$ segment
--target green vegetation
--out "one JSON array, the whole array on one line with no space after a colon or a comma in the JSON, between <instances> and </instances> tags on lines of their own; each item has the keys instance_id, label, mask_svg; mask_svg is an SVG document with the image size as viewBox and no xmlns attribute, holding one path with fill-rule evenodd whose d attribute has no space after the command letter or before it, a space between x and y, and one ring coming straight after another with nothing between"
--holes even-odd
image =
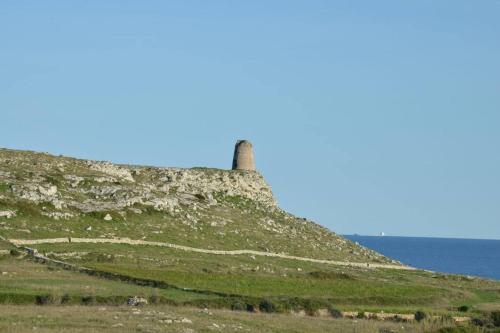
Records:
<instances>
[{"instance_id":1,"label":"green vegetation","mask_svg":"<svg viewBox=\"0 0 500 333\"><path fill-rule=\"evenodd\" d=\"M481 305L484 298L490 303L499 301L499 286L495 282L477 279L461 279L443 278L435 274L421 271L402 271L386 269L369 269L302 262L273 258L243 256L221 256L188 252L174 249L116 244L90 244L64 243L39 245L38 249L51 257L102 272L101 277L118 279L125 282L148 281L152 287L176 289L188 288L200 293L195 300L181 302L213 307L240 308L251 305L259 309L259 303L263 298L273 303L277 311L301 310L311 313L321 308L339 308L343 310L368 311L382 311L400 313L413 313L420 309L437 314L447 314L455 302ZM174 301L180 302L176 297L170 297Z\"/></svg>"},{"instance_id":2,"label":"green vegetation","mask_svg":"<svg viewBox=\"0 0 500 333\"><path fill-rule=\"evenodd\" d=\"M65 271L57 267L38 264L24 258L14 258L8 255L0 256L0 272L3 272L0 281L0 303L15 304L71 304L88 303L87 298L92 297L98 300L97 303L122 305L128 297L138 295L148 298L153 295L165 302L173 303L194 301L200 299L214 299L218 296L210 295L205 295L172 289L157 289L112 281L82 274Z\"/></svg>"},{"instance_id":3,"label":"green vegetation","mask_svg":"<svg viewBox=\"0 0 500 333\"><path fill-rule=\"evenodd\" d=\"M469 309L470 308L466 305L461 305L463 306L459 306L457 310L460 312L467 312Z\"/></svg>"},{"instance_id":4,"label":"green vegetation","mask_svg":"<svg viewBox=\"0 0 500 333\"><path fill-rule=\"evenodd\" d=\"M500 327L500 311L495 311L491 313L491 319L493 323L496 327Z\"/></svg>"},{"instance_id":5,"label":"green vegetation","mask_svg":"<svg viewBox=\"0 0 500 333\"><path fill-rule=\"evenodd\" d=\"M362 262L388 262L388 259L342 238L314 223L253 200L249 196L268 198L270 190L258 175L243 172L201 168L166 171L162 169L147 167L111 166L113 170L133 174L134 183L91 167L87 161L23 151L0 150L0 171L6 175L0 177L0 184L13 184L15 189L0 197L0 209L15 210L17 217L3 220L2 236L13 239L70 237L124 237L172 243L202 248L209 248L225 250L246 249L274 252L323 259ZM175 209L162 209L146 203L154 195L159 202L175 202ZM247 195L223 191L224 184L231 184L238 190L239 182ZM211 187L211 192L205 194L206 188L194 189L199 179L207 180ZM46 190L52 186L57 186L57 193L54 197L43 195L39 188ZM140 196L145 188L153 188L149 194L131 204L126 200ZM102 209L98 207L111 207L120 202L125 204L116 208ZM49 214L70 214L65 217L53 218ZM82 211L81 206L87 202L91 206ZM112 221L103 220L108 213L112 216ZM182 173L191 172L191 181ZM56 208L54 202L60 207Z\"/></svg>"},{"instance_id":6,"label":"green vegetation","mask_svg":"<svg viewBox=\"0 0 500 333\"><path fill-rule=\"evenodd\" d=\"M202 168L188 170L108 165L35 153L0 150L0 211L16 212L0 218L0 235L8 239L80 238L97 239L123 238L169 243L210 250L251 250L358 264L350 266L253 255L210 254L158 246L99 243L60 243L32 245L51 260L27 256L25 249L0 241L0 321L0 331L24 332L36 326L38 331L59 329L66 332L80 332L89 327L98 331L133 332L161 332L169 322L168 331L220 331L299 332L353 331L358 332L430 332L493 331L500 323L500 282L417 270L403 270L386 268L398 263L347 240L312 222L284 212L268 203L270 190L257 174ZM147 299L150 305L140 309L121 308L132 295ZM462 317L463 324L456 326L452 317ZM180 322L179 316L188 316L193 323ZM376 268L375 263L386 264L385 268ZM126 320L131 311L139 313ZM370 318L387 319L383 323Z\"/></svg>"},{"instance_id":7,"label":"green vegetation","mask_svg":"<svg viewBox=\"0 0 500 333\"><path fill-rule=\"evenodd\" d=\"M419 310L415 312L415 320L417 320L419 322L425 319L426 317L427 319L427 314L424 312L420 310Z\"/></svg>"},{"instance_id":8,"label":"green vegetation","mask_svg":"<svg viewBox=\"0 0 500 333\"><path fill-rule=\"evenodd\" d=\"M0 182L0 193L2 192L6 192L10 191L10 186L9 184Z\"/></svg>"}]
</instances>

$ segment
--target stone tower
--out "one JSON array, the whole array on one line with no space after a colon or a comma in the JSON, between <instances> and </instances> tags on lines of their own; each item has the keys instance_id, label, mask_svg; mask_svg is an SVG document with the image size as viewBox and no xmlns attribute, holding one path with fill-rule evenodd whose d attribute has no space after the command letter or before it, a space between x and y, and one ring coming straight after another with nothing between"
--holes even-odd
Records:
<instances>
[{"instance_id":1,"label":"stone tower","mask_svg":"<svg viewBox=\"0 0 500 333\"><path fill-rule=\"evenodd\" d=\"M234 153L232 167L233 170L240 170L255 171L255 165L253 151L253 146L249 141L245 140L238 140L236 143Z\"/></svg>"}]
</instances>

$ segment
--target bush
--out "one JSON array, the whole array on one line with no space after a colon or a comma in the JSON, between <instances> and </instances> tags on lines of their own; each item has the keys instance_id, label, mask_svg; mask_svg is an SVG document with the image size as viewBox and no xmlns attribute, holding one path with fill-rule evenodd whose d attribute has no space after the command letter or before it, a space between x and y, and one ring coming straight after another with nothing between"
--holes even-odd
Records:
<instances>
[{"instance_id":1,"label":"bush","mask_svg":"<svg viewBox=\"0 0 500 333\"><path fill-rule=\"evenodd\" d=\"M424 312L420 310L419 310L415 312L414 317L415 315L415 320L419 322L423 320L427 317L427 314Z\"/></svg>"},{"instance_id":2,"label":"bush","mask_svg":"<svg viewBox=\"0 0 500 333\"><path fill-rule=\"evenodd\" d=\"M360 319L364 319L365 317L365 313L364 311L360 311L359 313L358 311L357 318Z\"/></svg>"},{"instance_id":3,"label":"bush","mask_svg":"<svg viewBox=\"0 0 500 333\"><path fill-rule=\"evenodd\" d=\"M12 256L16 256L16 257L21 255L23 253L16 249L11 249L10 251L10 255Z\"/></svg>"},{"instance_id":4,"label":"bush","mask_svg":"<svg viewBox=\"0 0 500 333\"><path fill-rule=\"evenodd\" d=\"M335 318L342 318L342 312L339 310L335 308L330 308L329 311L332 317Z\"/></svg>"},{"instance_id":5,"label":"bush","mask_svg":"<svg viewBox=\"0 0 500 333\"><path fill-rule=\"evenodd\" d=\"M96 304L96 297L94 296L83 296L82 299L82 304L87 305L91 305Z\"/></svg>"},{"instance_id":6,"label":"bush","mask_svg":"<svg viewBox=\"0 0 500 333\"><path fill-rule=\"evenodd\" d=\"M69 293L68 295L67 293L65 294L61 297L61 304L64 304L69 303L70 299Z\"/></svg>"},{"instance_id":7,"label":"bush","mask_svg":"<svg viewBox=\"0 0 500 333\"><path fill-rule=\"evenodd\" d=\"M308 315L313 316L317 315L318 310L323 307L324 307L324 304L322 304L314 300L309 299L305 299L307 300L304 300L302 306L304 310Z\"/></svg>"},{"instance_id":8,"label":"bush","mask_svg":"<svg viewBox=\"0 0 500 333\"><path fill-rule=\"evenodd\" d=\"M37 305L47 305L56 303L57 299L54 295L48 294L50 295L39 295L35 297L35 301Z\"/></svg>"},{"instance_id":9,"label":"bush","mask_svg":"<svg viewBox=\"0 0 500 333\"><path fill-rule=\"evenodd\" d=\"M246 311L247 309L247 304L244 303L240 301L236 301L231 305L231 309L234 311Z\"/></svg>"},{"instance_id":10,"label":"bush","mask_svg":"<svg viewBox=\"0 0 500 333\"><path fill-rule=\"evenodd\" d=\"M251 312L255 312L255 306L252 304L247 304L246 309L246 311Z\"/></svg>"},{"instance_id":11,"label":"bush","mask_svg":"<svg viewBox=\"0 0 500 333\"><path fill-rule=\"evenodd\" d=\"M483 320L479 318L473 318L471 321L472 324L476 326L482 327L485 324Z\"/></svg>"},{"instance_id":12,"label":"bush","mask_svg":"<svg viewBox=\"0 0 500 333\"><path fill-rule=\"evenodd\" d=\"M493 323L496 327L500 327L500 311L493 311L491 314L491 318Z\"/></svg>"},{"instance_id":13,"label":"bush","mask_svg":"<svg viewBox=\"0 0 500 333\"><path fill-rule=\"evenodd\" d=\"M263 299L259 304L259 309L261 312L265 312L269 313L276 312L276 307L271 301L267 299Z\"/></svg>"},{"instance_id":14,"label":"bush","mask_svg":"<svg viewBox=\"0 0 500 333\"><path fill-rule=\"evenodd\" d=\"M463 306L459 306L458 309L459 312L467 312L469 309L470 308L466 305L461 305Z\"/></svg>"}]
</instances>

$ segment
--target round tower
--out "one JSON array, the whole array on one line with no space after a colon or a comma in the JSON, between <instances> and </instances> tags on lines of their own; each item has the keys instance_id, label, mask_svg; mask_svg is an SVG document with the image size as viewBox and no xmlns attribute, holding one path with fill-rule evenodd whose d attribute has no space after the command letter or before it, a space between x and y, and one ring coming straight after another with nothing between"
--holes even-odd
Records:
<instances>
[{"instance_id":1,"label":"round tower","mask_svg":"<svg viewBox=\"0 0 500 333\"><path fill-rule=\"evenodd\" d=\"M242 170L255 171L255 165L253 151L253 146L249 141L245 140L238 140L236 143L234 153L232 167L233 170Z\"/></svg>"}]
</instances>

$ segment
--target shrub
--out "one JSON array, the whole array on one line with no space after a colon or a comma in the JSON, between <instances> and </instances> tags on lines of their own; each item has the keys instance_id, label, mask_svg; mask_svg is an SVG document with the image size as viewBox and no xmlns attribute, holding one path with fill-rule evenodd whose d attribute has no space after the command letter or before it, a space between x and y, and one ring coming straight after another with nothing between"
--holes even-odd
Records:
<instances>
[{"instance_id":1,"label":"shrub","mask_svg":"<svg viewBox=\"0 0 500 333\"><path fill-rule=\"evenodd\" d=\"M493 311L491 314L491 318L493 323L496 327L500 327L500 311Z\"/></svg>"},{"instance_id":2,"label":"shrub","mask_svg":"<svg viewBox=\"0 0 500 333\"><path fill-rule=\"evenodd\" d=\"M248 306L248 305L240 301L236 301L231 305L231 309L234 311L243 311L247 310Z\"/></svg>"},{"instance_id":3,"label":"shrub","mask_svg":"<svg viewBox=\"0 0 500 333\"><path fill-rule=\"evenodd\" d=\"M263 299L259 304L259 309L261 312L265 312L269 313L276 312L276 307L271 301L267 299Z\"/></svg>"},{"instance_id":4,"label":"shrub","mask_svg":"<svg viewBox=\"0 0 500 333\"><path fill-rule=\"evenodd\" d=\"M416 311L414 315L415 315L415 320L417 320L419 322L423 320L427 317L427 314L424 312L420 310Z\"/></svg>"},{"instance_id":5,"label":"shrub","mask_svg":"<svg viewBox=\"0 0 500 333\"><path fill-rule=\"evenodd\" d=\"M256 306L253 304L247 304L246 310L249 312L255 312L256 310Z\"/></svg>"},{"instance_id":6,"label":"shrub","mask_svg":"<svg viewBox=\"0 0 500 333\"><path fill-rule=\"evenodd\" d=\"M67 293L65 294L61 297L61 304L64 304L69 303L70 299L69 293L68 295Z\"/></svg>"},{"instance_id":7,"label":"shrub","mask_svg":"<svg viewBox=\"0 0 500 333\"><path fill-rule=\"evenodd\" d=\"M470 308L466 305L461 305L463 306L459 306L458 309L459 312L467 312L469 309Z\"/></svg>"},{"instance_id":8,"label":"shrub","mask_svg":"<svg viewBox=\"0 0 500 333\"><path fill-rule=\"evenodd\" d=\"M365 313L364 311L360 311L359 313L358 311L357 317L358 319L362 319L365 318Z\"/></svg>"},{"instance_id":9,"label":"shrub","mask_svg":"<svg viewBox=\"0 0 500 333\"><path fill-rule=\"evenodd\" d=\"M329 311L332 317L335 318L342 318L342 312L339 310L335 308L331 307L330 309L329 307Z\"/></svg>"},{"instance_id":10,"label":"shrub","mask_svg":"<svg viewBox=\"0 0 500 333\"><path fill-rule=\"evenodd\" d=\"M280 310L287 311L296 311L300 309L304 309L307 311L308 307L313 306L310 304L310 300L306 300L300 299L293 297L283 297L279 299L279 304Z\"/></svg>"},{"instance_id":11,"label":"shrub","mask_svg":"<svg viewBox=\"0 0 500 333\"><path fill-rule=\"evenodd\" d=\"M305 299L307 300L304 300L302 305L304 309L304 310L308 315L312 316L316 315L318 310L322 307L324 307L324 304L322 304L317 301L309 299Z\"/></svg>"},{"instance_id":12,"label":"shrub","mask_svg":"<svg viewBox=\"0 0 500 333\"><path fill-rule=\"evenodd\" d=\"M83 296L81 302L82 300L82 304L87 305L92 305L96 303L96 297L94 296Z\"/></svg>"},{"instance_id":13,"label":"shrub","mask_svg":"<svg viewBox=\"0 0 500 333\"><path fill-rule=\"evenodd\" d=\"M35 301L37 305L45 305L52 304L56 303L57 299L54 295L49 294L47 295L38 295L35 297Z\"/></svg>"},{"instance_id":14,"label":"shrub","mask_svg":"<svg viewBox=\"0 0 500 333\"><path fill-rule=\"evenodd\" d=\"M21 255L22 254L19 250L15 249L11 249L10 251L10 255L12 256L16 256L16 257Z\"/></svg>"},{"instance_id":15,"label":"shrub","mask_svg":"<svg viewBox=\"0 0 500 333\"><path fill-rule=\"evenodd\" d=\"M485 324L483 320L479 318L473 318L471 321L472 324L476 326L482 327Z\"/></svg>"}]
</instances>

